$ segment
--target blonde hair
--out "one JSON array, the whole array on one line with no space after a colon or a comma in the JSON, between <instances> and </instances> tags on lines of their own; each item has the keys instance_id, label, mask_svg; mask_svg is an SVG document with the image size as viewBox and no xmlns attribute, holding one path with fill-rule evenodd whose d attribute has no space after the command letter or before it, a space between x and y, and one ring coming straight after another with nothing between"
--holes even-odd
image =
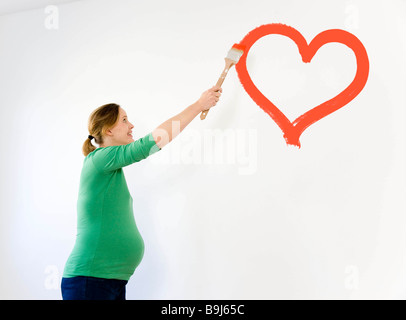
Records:
<instances>
[{"instance_id":1,"label":"blonde hair","mask_svg":"<svg viewBox=\"0 0 406 320\"><path fill-rule=\"evenodd\" d=\"M88 122L88 126L89 134L94 137L95 141L99 145L103 143L103 137L109 129L113 127L117 122L119 118L119 110L120 106L118 104L111 103L102 106L93 111L90 116ZM82 150L85 157L97 148L91 143L91 139L87 138L83 145Z\"/></svg>"}]
</instances>

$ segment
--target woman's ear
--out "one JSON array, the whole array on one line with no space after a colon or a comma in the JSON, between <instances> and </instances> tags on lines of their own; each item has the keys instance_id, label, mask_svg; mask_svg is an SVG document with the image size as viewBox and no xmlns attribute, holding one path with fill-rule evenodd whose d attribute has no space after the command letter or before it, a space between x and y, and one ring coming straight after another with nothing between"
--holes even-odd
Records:
<instances>
[{"instance_id":1,"label":"woman's ear","mask_svg":"<svg viewBox=\"0 0 406 320\"><path fill-rule=\"evenodd\" d=\"M108 129L104 131L103 134L104 135L108 136L112 136L113 134L111 130L112 129Z\"/></svg>"}]
</instances>

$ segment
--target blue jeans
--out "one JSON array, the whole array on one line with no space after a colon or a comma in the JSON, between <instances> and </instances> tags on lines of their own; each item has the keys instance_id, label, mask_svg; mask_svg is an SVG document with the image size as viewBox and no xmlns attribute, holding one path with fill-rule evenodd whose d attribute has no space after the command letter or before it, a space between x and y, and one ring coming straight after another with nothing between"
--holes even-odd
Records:
<instances>
[{"instance_id":1,"label":"blue jeans","mask_svg":"<svg viewBox=\"0 0 406 320\"><path fill-rule=\"evenodd\" d=\"M125 295L126 291L125 287L128 281L124 280L108 279L83 276L76 276L78 277L66 278L62 278L61 289L63 300L126 300Z\"/></svg>"}]
</instances>

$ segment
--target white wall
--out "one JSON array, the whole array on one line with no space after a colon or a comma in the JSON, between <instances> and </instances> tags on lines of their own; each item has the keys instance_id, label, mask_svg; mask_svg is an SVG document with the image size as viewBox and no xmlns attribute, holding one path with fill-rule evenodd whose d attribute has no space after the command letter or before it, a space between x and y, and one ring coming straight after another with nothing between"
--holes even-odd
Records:
<instances>
[{"instance_id":1,"label":"white wall","mask_svg":"<svg viewBox=\"0 0 406 320\"><path fill-rule=\"evenodd\" d=\"M124 169L130 191L133 197L136 220L146 246L145 257L128 284L127 299L239 299L330 298L345 299L370 298L406 298L405 173L405 117L404 90L406 82L406 6L404 1L235 1L175 1L86 0L56 6L59 16L58 29L50 29L50 13L43 8L0 17L0 107L2 145L0 195L0 299L60 299L59 280L75 239L77 193L82 162L81 146L87 135L87 119L92 110L105 103L114 102L121 104L135 125L134 132L138 139L198 99L203 91L215 84L224 66L224 58L230 48L254 28L264 24L280 22L298 29L308 42L321 31L338 28L352 32L362 41L369 54L370 74L364 90L350 104L308 128L301 137L301 149L286 145L278 126L250 98L240 83L235 69L231 70L224 84L221 102L210 111L205 121L196 118L184 132L158 154ZM352 51L339 44L328 44L320 50L311 64L302 64L294 45L282 37L270 36L259 40L250 50L248 68L258 87L294 120L299 114L343 91L355 74L355 60Z\"/></svg>"}]
</instances>

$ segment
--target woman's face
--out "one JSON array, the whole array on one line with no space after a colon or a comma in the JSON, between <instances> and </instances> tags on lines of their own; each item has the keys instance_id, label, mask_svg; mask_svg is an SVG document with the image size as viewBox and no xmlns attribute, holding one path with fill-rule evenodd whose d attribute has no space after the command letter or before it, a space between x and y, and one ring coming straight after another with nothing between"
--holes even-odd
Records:
<instances>
[{"instance_id":1,"label":"woman's face","mask_svg":"<svg viewBox=\"0 0 406 320\"><path fill-rule=\"evenodd\" d=\"M125 145L134 141L133 137L132 136L132 130L134 127L128 120L126 112L120 107L119 110L119 117L118 122L113 128L108 131L110 131L112 135L110 136L112 141L111 141L113 145Z\"/></svg>"}]
</instances>

